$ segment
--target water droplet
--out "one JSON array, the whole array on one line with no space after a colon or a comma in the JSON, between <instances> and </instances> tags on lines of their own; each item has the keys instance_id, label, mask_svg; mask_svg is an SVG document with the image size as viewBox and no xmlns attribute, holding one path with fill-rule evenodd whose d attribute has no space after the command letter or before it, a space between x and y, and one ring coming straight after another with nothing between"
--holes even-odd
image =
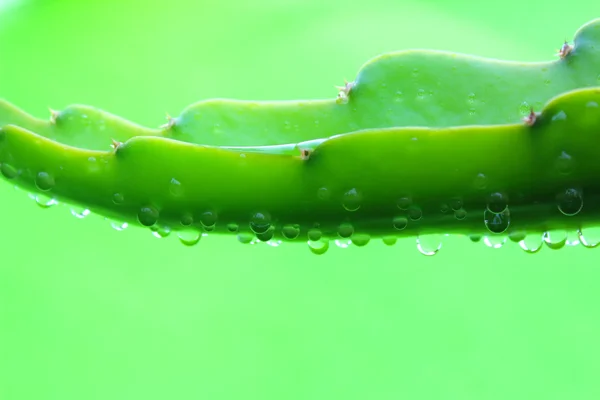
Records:
<instances>
[{"instance_id":1,"label":"water droplet","mask_svg":"<svg viewBox=\"0 0 600 400\"><path fill-rule=\"evenodd\" d=\"M90 210L86 208L82 209L83 208L74 208L74 207L70 209L71 214L76 217L80 219L82 219L86 217L90 214Z\"/></svg>"},{"instance_id":2,"label":"water droplet","mask_svg":"<svg viewBox=\"0 0 600 400\"><path fill-rule=\"evenodd\" d=\"M200 240L202 236L202 232L192 229L187 229L178 233L178 237L180 241L180 242L186 246L193 246L197 244Z\"/></svg>"},{"instance_id":3,"label":"water droplet","mask_svg":"<svg viewBox=\"0 0 600 400\"><path fill-rule=\"evenodd\" d=\"M187 212L185 213L183 213L180 219L180 223L184 226L189 226L193 224L194 220L193 216L191 213Z\"/></svg>"},{"instance_id":4,"label":"water droplet","mask_svg":"<svg viewBox=\"0 0 600 400\"><path fill-rule=\"evenodd\" d=\"M153 235L158 238L165 238L169 236L171 232L171 229L167 226L157 226L155 225L150 228L152 232Z\"/></svg>"},{"instance_id":5,"label":"water droplet","mask_svg":"<svg viewBox=\"0 0 600 400\"><path fill-rule=\"evenodd\" d=\"M484 211L484 221L485 225L490 232L498 234L505 232L508 228L510 224L510 213L507 207L503 212L499 213L494 213L487 210Z\"/></svg>"},{"instance_id":6,"label":"water droplet","mask_svg":"<svg viewBox=\"0 0 600 400\"><path fill-rule=\"evenodd\" d=\"M244 232L246 233L238 233L237 238L237 239L240 243L247 244L251 243L253 241L254 237L254 235L250 233Z\"/></svg>"},{"instance_id":7,"label":"water droplet","mask_svg":"<svg viewBox=\"0 0 600 400\"><path fill-rule=\"evenodd\" d=\"M450 206L446 203L442 203L440 207L440 211L443 213L445 213L449 212L450 208Z\"/></svg>"},{"instance_id":8,"label":"water droplet","mask_svg":"<svg viewBox=\"0 0 600 400\"><path fill-rule=\"evenodd\" d=\"M486 189L488 182L487 183L488 180L486 175L482 173L480 173L474 178L473 183L473 187L477 190L482 190Z\"/></svg>"},{"instance_id":9,"label":"water droplet","mask_svg":"<svg viewBox=\"0 0 600 400\"><path fill-rule=\"evenodd\" d=\"M550 119L553 121L563 121L567 119L567 116L565 112L561 110L557 113Z\"/></svg>"},{"instance_id":10,"label":"water droplet","mask_svg":"<svg viewBox=\"0 0 600 400\"><path fill-rule=\"evenodd\" d=\"M366 245L370 242L370 235L368 234L354 234L351 238L352 242L355 246L362 247Z\"/></svg>"},{"instance_id":11,"label":"water droplet","mask_svg":"<svg viewBox=\"0 0 600 400\"><path fill-rule=\"evenodd\" d=\"M395 245L397 241L397 237L395 236L384 236L382 239L383 243L388 246L390 246Z\"/></svg>"},{"instance_id":12,"label":"water droplet","mask_svg":"<svg viewBox=\"0 0 600 400\"><path fill-rule=\"evenodd\" d=\"M396 91L395 96L394 98L396 102L400 102L403 101L404 97L404 95L402 91Z\"/></svg>"},{"instance_id":13,"label":"water droplet","mask_svg":"<svg viewBox=\"0 0 600 400\"><path fill-rule=\"evenodd\" d=\"M31 198L35 201L37 205L43 208L48 208L58 204L58 201L54 198L48 195L43 194L39 194L35 195L30 193L29 196Z\"/></svg>"},{"instance_id":14,"label":"water droplet","mask_svg":"<svg viewBox=\"0 0 600 400\"><path fill-rule=\"evenodd\" d=\"M2 163L0 167L0 171L4 177L8 179L12 179L16 178L19 174L19 171L13 166L7 163Z\"/></svg>"},{"instance_id":15,"label":"water droplet","mask_svg":"<svg viewBox=\"0 0 600 400\"><path fill-rule=\"evenodd\" d=\"M529 103L525 101L519 106L519 113L523 116L525 116L529 114L531 110L531 107Z\"/></svg>"},{"instance_id":16,"label":"water droplet","mask_svg":"<svg viewBox=\"0 0 600 400\"><path fill-rule=\"evenodd\" d=\"M141 208L138 213L138 221L144 226L151 226L155 224L158 220L159 216L159 211L155 207L151 206L147 206Z\"/></svg>"},{"instance_id":17,"label":"water droplet","mask_svg":"<svg viewBox=\"0 0 600 400\"><path fill-rule=\"evenodd\" d=\"M47 191L53 188L55 184L55 182L54 177L46 172L42 171L37 174L35 181L35 183L38 189L43 191Z\"/></svg>"},{"instance_id":18,"label":"water droplet","mask_svg":"<svg viewBox=\"0 0 600 400\"><path fill-rule=\"evenodd\" d=\"M474 93L469 93L467 97L467 101L469 104L473 104L475 102L476 96Z\"/></svg>"},{"instance_id":19,"label":"water droplet","mask_svg":"<svg viewBox=\"0 0 600 400\"><path fill-rule=\"evenodd\" d=\"M481 235L475 234L471 234L470 236L469 234L469 239L474 243L476 243L480 241L482 237Z\"/></svg>"},{"instance_id":20,"label":"water droplet","mask_svg":"<svg viewBox=\"0 0 600 400\"><path fill-rule=\"evenodd\" d=\"M397 216L393 218L393 224L394 228L398 230L402 230L406 228L408 224L408 220L406 217L402 216Z\"/></svg>"},{"instance_id":21,"label":"water droplet","mask_svg":"<svg viewBox=\"0 0 600 400\"><path fill-rule=\"evenodd\" d=\"M113 198L112 200L114 204L122 204L124 201L124 196L120 193L115 193L113 194Z\"/></svg>"},{"instance_id":22,"label":"water droplet","mask_svg":"<svg viewBox=\"0 0 600 400\"><path fill-rule=\"evenodd\" d=\"M551 84L551 80L549 79L544 79L544 83L545 85L549 85Z\"/></svg>"},{"instance_id":23,"label":"water droplet","mask_svg":"<svg viewBox=\"0 0 600 400\"><path fill-rule=\"evenodd\" d=\"M526 231L513 231L508 234L509 241L510 240L513 242L518 243L523 240L527 237Z\"/></svg>"},{"instance_id":24,"label":"water droplet","mask_svg":"<svg viewBox=\"0 0 600 400\"><path fill-rule=\"evenodd\" d=\"M416 240L417 248L421 254L428 256L436 255L442 246L442 236L437 234L428 234L426 235L419 235Z\"/></svg>"},{"instance_id":25,"label":"water droplet","mask_svg":"<svg viewBox=\"0 0 600 400\"><path fill-rule=\"evenodd\" d=\"M574 167L574 163L571 155L570 155L563 150L561 154L557 159L555 163L556 170L563 175L568 175L573 172Z\"/></svg>"},{"instance_id":26,"label":"water droplet","mask_svg":"<svg viewBox=\"0 0 600 400\"><path fill-rule=\"evenodd\" d=\"M239 229L239 227L237 223L230 223L228 224L227 225L227 230L230 232L234 233L238 231Z\"/></svg>"},{"instance_id":27,"label":"water droplet","mask_svg":"<svg viewBox=\"0 0 600 400\"><path fill-rule=\"evenodd\" d=\"M206 231L210 231L214 230L218 218L216 212L215 212L211 210L207 210L200 215L200 221L202 225L202 226Z\"/></svg>"},{"instance_id":28,"label":"water droplet","mask_svg":"<svg viewBox=\"0 0 600 400\"><path fill-rule=\"evenodd\" d=\"M308 237L309 241L318 241L321 239L322 235L322 233L320 229L315 228L311 228L308 232Z\"/></svg>"},{"instance_id":29,"label":"water droplet","mask_svg":"<svg viewBox=\"0 0 600 400\"><path fill-rule=\"evenodd\" d=\"M405 196L398 199L397 203L397 207L401 210L408 210L408 209L412 203L412 198L408 196Z\"/></svg>"},{"instance_id":30,"label":"water droplet","mask_svg":"<svg viewBox=\"0 0 600 400\"><path fill-rule=\"evenodd\" d=\"M519 246L527 253L534 254L538 252L542 249L544 241L543 234L539 233L530 233L524 238L518 242Z\"/></svg>"},{"instance_id":31,"label":"water droplet","mask_svg":"<svg viewBox=\"0 0 600 400\"><path fill-rule=\"evenodd\" d=\"M267 242L274 238L275 228L271 226L264 232L260 233L256 233L256 236L258 240L262 242Z\"/></svg>"},{"instance_id":32,"label":"water droplet","mask_svg":"<svg viewBox=\"0 0 600 400\"><path fill-rule=\"evenodd\" d=\"M452 210L456 211L462 208L463 204L462 200L460 199L453 199L450 201L450 205L452 209Z\"/></svg>"},{"instance_id":33,"label":"water droplet","mask_svg":"<svg viewBox=\"0 0 600 400\"><path fill-rule=\"evenodd\" d=\"M251 230L256 234L264 233L268 231L271 226L271 218L269 214L261 212L256 212L252 217L249 225Z\"/></svg>"},{"instance_id":34,"label":"water droplet","mask_svg":"<svg viewBox=\"0 0 600 400\"><path fill-rule=\"evenodd\" d=\"M352 224L348 222L343 222L345 223L340 224L338 228L338 235L343 238L347 238L351 237L354 232L354 228Z\"/></svg>"},{"instance_id":35,"label":"water droplet","mask_svg":"<svg viewBox=\"0 0 600 400\"><path fill-rule=\"evenodd\" d=\"M317 190L317 197L321 200L329 200L330 196L330 194L329 190L325 187L322 187Z\"/></svg>"},{"instance_id":36,"label":"water droplet","mask_svg":"<svg viewBox=\"0 0 600 400\"><path fill-rule=\"evenodd\" d=\"M487 206L487 210L493 213L499 214L503 212L507 209L508 205L508 199L504 194L499 192L495 192L488 196Z\"/></svg>"},{"instance_id":37,"label":"water droplet","mask_svg":"<svg viewBox=\"0 0 600 400\"><path fill-rule=\"evenodd\" d=\"M593 101L589 101L586 105L587 108L598 108L599 106L597 102Z\"/></svg>"},{"instance_id":38,"label":"water droplet","mask_svg":"<svg viewBox=\"0 0 600 400\"><path fill-rule=\"evenodd\" d=\"M319 240L314 241L309 239L308 244L309 248L312 253L319 255L325 254L329 248L329 240L322 238Z\"/></svg>"},{"instance_id":39,"label":"water droplet","mask_svg":"<svg viewBox=\"0 0 600 400\"><path fill-rule=\"evenodd\" d=\"M286 239L291 240L295 239L299 236L300 232L300 228L298 224L287 224L282 227L282 234Z\"/></svg>"},{"instance_id":40,"label":"water droplet","mask_svg":"<svg viewBox=\"0 0 600 400\"><path fill-rule=\"evenodd\" d=\"M126 229L128 227L128 223L126 222L118 223L120 222L110 221L112 222L110 224L112 228L118 231L122 231Z\"/></svg>"},{"instance_id":41,"label":"water droplet","mask_svg":"<svg viewBox=\"0 0 600 400\"><path fill-rule=\"evenodd\" d=\"M488 247L497 249L502 247L507 241L507 237L499 236L485 236L483 239L484 244Z\"/></svg>"},{"instance_id":42,"label":"water droplet","mask_svg":"<svg viewBox=\"0 0 600 400\"><path fill-rule=\"evenodd\" d=\"M336 239L335 242L336 246L344 249L349 247L352 242L350 239Z\"/></svg>"},{"instance_id":43,"label":"water droplet","mask_svg":"<svg viewBox=\"0 0 600 400\"><path fill-rule=\"evenodd\" d=\"M418 99L422 99L424 98L426 93L424 89L418 89L417 91L417 95Z\"/></svg>"},{"instance_id":44,"label":"water droplet","mask_svg":"<svg viewBox=\"0 0 600 400\"><path fill-rule=\"evenodd\" d=\"M181 182L174 178L172 178L169 184L169 191L173 197L179 197L184 194L184 190L182 184L181 186Z\"/></svg>"},{"instance_id":45,"label":"water droplet","mask_svg":"<svg viewBox=\"0 0 600 400\"><path fill-rule=\"evenodd\" d=\"M342 200L342 204L344 208L348 211L355 211L359 209L361 204L362 198L361 193L355 188L353 188L344 193Z\"/></svg>"},{"instance_id":46,"label":"water droplet","mask_svg":"<svg viewBox=\"0 0 600 400\"><path fill-rule=\"evenodd\" d=\"M570 188L557 195L558 208L564 215L569 216L573 216L579 213L583 206L583 201L581 192L577 189L573 188Z\"/></svg>"},{"instance_id":47,"label":"water droplet","mask_svg":"<svg viewBox=\"0 0 600 400\"><path fill-rule=\"evenodd\" d=\"M422 217L422 211L420 207L415 205L411 205L407 211L407 214L409 218L413 221L417 221L421 219Z\"/></svg>"},{"instance_id":48,"label":"water droplet","mask_svg":"<svg viewBox=\"0 0 600 400\"><path fill-rule=\"evenodd\" d=\"M459 220L463 220L465 219L467 215L467 211L464 209L463 208L456 210L454 213L456 219Z\"/></svg>"},{"instance_id":49,"label":"water droplet","mask_svg":"<svg viewBox=\"0 0 600 400\"><path fill-rule=\"evenodd\" d=\"M419 74L419 70L418 68L414 68L412 72L412 76L415 77L417 77Z\"/></svg>"},{"instance_id":50,"label":"water droplet","mask_svg":"<svg viewBox=\"0 0 600 400\"><path fill-rule=\"evenodd\" d=\"M543 238L544 242L550 249L557 250L562 248L566 245L567 239L567 232L560 230L551 230L553 231L548 231L543 234Z\"/></svg>"},{"instance_id":51,"label":"water droplet","mask_svg":"<svg viewBox=\"0 0 600 400\"><path fill-rule=\"evenodd\" d=\"M595 226L595 227L584 228L586 229L581 228L577 231L577 235L579 240L584 247L589 248L595 248L600 246L600 227Z\"/></svg>"}]
</instances>

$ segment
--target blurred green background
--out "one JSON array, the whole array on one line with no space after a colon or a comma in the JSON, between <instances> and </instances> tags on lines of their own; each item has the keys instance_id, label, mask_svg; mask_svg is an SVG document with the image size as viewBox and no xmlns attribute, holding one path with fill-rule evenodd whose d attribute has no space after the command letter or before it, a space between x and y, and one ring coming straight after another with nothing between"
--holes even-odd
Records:
<instances>
[{"instance_id":1,"label":"blurred green background","mask_svg":"<svg viewBox=\"0 0 600 400\"><path fill-rule=\"evenodd\" d=\"M74 218L65 205L42 210L24 192L0 182L0 399L314 399L600 399L599 362L598 251L575 246L528 255L513 244L495 250L462 238L448 238L438 255L426 257L417 252L414 240L405 240L390 248L374 241L364 248L332 248L323 256L312 255L305 246L242 245L233 237L204 237L196 247L183 247L174 236L158 240L148 231L131 227L118 233L102 217ZM545 2L394 1L374 0L367 2L300 0L213 1L73 0L0 0L0 96L41 118L48 116L47 106L58 109L72 103L91 104L146 125L157 126L192 102L211 97L250 99L332 98L344 78L352 79L362 64L379 53L409 48L435 48L511 60L540 61L553 59L555 50L583 24L600 15L595 1Z\"/></svg>"}]
</instances>

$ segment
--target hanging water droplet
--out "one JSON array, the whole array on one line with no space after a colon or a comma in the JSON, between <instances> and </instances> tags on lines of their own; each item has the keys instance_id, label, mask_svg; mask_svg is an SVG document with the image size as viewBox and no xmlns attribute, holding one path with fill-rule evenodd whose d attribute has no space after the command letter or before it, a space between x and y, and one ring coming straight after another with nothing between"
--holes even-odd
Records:
<instances>
[{"instance_id":1,"label":"hanging water droplet","mask_svg":"<svg viewBox=\"0 0 600 400\"><path fill-rule=\"evenodd\" d=\"M428 234L426 235L419 235L416 240L417 248L421 254L428 256L434 255L438 253L442 246L442 236L437 234Z\"/></svg>"},{"instance_id":2,"label":"hanging water droplet","mask_svg":"<svg viewBox=\"0 0 600 400\"><path fill-rule=\"evenodd\" d=\"M48 208L50 207L58 204L58 201L54 198L48 195L42 194L38 194L36 195L29 193L29 197L33 199L35 201L37 205L43 208Z\"/></svg>"},{"instance_id":3,"label":"hanging water droplet","mask_svg":"<svg viewBox=\"0 0 600 400\"><path fill-rule=\"evenodd\" d=\"M254 235L250 233L244 232L242 233L238 233L237 238L238 241L243 244L249 244L253 241L254 237Z\"/></svg>"},{"instance_id":4,"label":"hanging water droplet","mask_svg":"<svg viewBox=\"0 0 600 400\"><path fill-rule=\"evenodd\" d=\"M271 217L268 213L260 212L256 212L252 217L249 225L251 230L256 234L264 233L268 231L271 226Z\"/></svg>"},{"instance_id":5,"label":"hanging water droplet","mask_svg":"<svg viewBox=\"0 0 600 400\"><path fill-rule=\"evenodd\" d=\"M0 166L0 171L4 177L8 179L12 179L16 178L19 174L19 171L13 166L7 163L2 163Z\"/></svg>"},{"instance_id":6,"label":"hanging water droplet","mask_svg":"<svg viewBox=\"0 0 600 400\"><path fill-rule=\"evenodd\" d=\"M282 234L286 239L291 240L295 239L299 236L300 232L300 228L298 224L287 224L282 227Z\"/></svg>"},{"instance_id":7,"label":"hanging water droplet","mask_svg":"<svg viewBox=\"0 0 600 400\"><path fill-rule=\"evenodd\" d=\"M391 246L396 244L397 242L397 237L395 236L384 236L382 239L383 243L388 246Z\"/></svg>"},{"instance_id":8,"label":"hanging water droplet","mask_svg":"<svg viewBox=\"0 0 600 400\"><path fill-rule=\"evenodd\" d=\"M351 238L352 243L356 246L361 247L365 246L366 245L370 242L370 235L368 234L362 233L360 234L353 234Z\"/></svg>"},{"instance_id":9,"label":"hanging water droplet","mask_svg":"<svg viewBox=\"0 0 600 400\"><path fill-rule=\"evenodd\" d=\"M147 206L141 208L138 212L138 221L144 226L148 227L154 225L158 221L159 215L159 211L155 207L151 206Z\"/></svg>"},{"instance_id":10,"label":"hanging water droplet","mask_svg":"<svg viewBox=\"0 0 600 400\"><path fill-rule=\"evenodd\" d=\"M200 240L202 236L202 232L198 230L194 229L188 229L181 231L178 233L178 237L181 243L186 246L193 246L197 244Z\"/></svg>"},{"instance_id":11,"label":"hanging water droplet","mask_svg":"<svg viewBox=\"0 0 600 400\"><path fill-rule=\"evenodd\" d=\"M128 223L126 222L124 222L120 223L112 220L110 224L112 228L118 231L122 231L126 229L128 227Z\"/></svg>"},{"instance_id":12,"label":"hanging water droplet","mask_svg":"<svg viewBox=\"0 0 600 400\"><path fill-rule=\"evenodd\" d=\"M503 236L485 236L483 239L484 244L489 247L497 249L502 247L507 241L507 237Z\"/></svg>"},{"instance_id":13,"label":"hanging water droplet","mask_svg":"<svg viewBox=\"0 0 600 400\"><path fill-rule=\"evenodd\" d=\"M349 238L354 232L354 228L352 224L348 222L343 222L345 223L340 224L338 228L338 235L342 238Z\"/></svg>"},{"instance_id":14,"label":"hanging water droplet","mask_svg":"<svg viewBox=\"0 0 600 400\"><path fill-rule=\"evenodd\" d=\"M53 176L46 172L42 171L43 172L39 172L36 176L35 183L37 188L42 191L47 191L53 188L55 184L55 181Z\"/></svg>"},{"instance_id":15,"label":"hanging water droplet","mask_svg":"<svg viewBox=\"0 0 600 400\"><path fill-rule=\"evenodd\" d=\"M181 186L181 182L174 178L172 178L169 184L169 191L171 195L175 197L179 197L183 195L184 194L184 190L182 184Z\"/></svg>"},{"instance_id":16,"label":"hanging water droplet","mask_svg":"<svg viewBox=\"0 0 600 400\"><path fill-rule=\"evenodd\" d=\"M510 240L513 242L518 243L523 240L527 237L527 235L526 231L513 231L508 234L509 241Z\"/></svg>"},{"instance_id":17,"label":"hanging water droplet","mask_svg":"<svg viewBox=\"0 0 600 400\"><path fill-rule=\"evenodd\" d=\"M543 236L544 243L551 249L555 250L563 248L566 244L567 238L567 232L560 230L552 230L544 233Z\"/></svg>"},{"instance_id":18,"label":"hanging water droplet","mask_svg":"<svg viewBox=\"0 0 600 400\"><path fill-rule=\"evenodd\" d=\"M82 219L89 215L90 214L90 210L86 208L82 209L83 208L76 208L74 207L70 209L71 214L77 218Z\"/></svg>"},{"instance_id":19,"label":"hanging water droplet","mask_svg":"<svg viewBox=\"0 0 600 400\"><path fill-rule=\"evenodd\" d=\"M397 216L393 218L393 224L394 228L398 230L402 230L406 228L408 224L408 220L406 217L402 216Z\"/></svg>"},{"instance_id":20,"label":"hanging water droplet","mask_svg":"<svg viewBox=\"0 0 600 400\"><path fill-rule=\"evenodd\" d=\"M542 249L544 242L544 234L537 232L539 233L530 233L524 238L518 242L520 248L524 250L525 252L530 254L534 254L538 252Z\"/></svg>"},{"instance_id":21,"label":"hanging water droplet","mask_svg":"<svg viewBox=\"0 0 600 400\"><path fill-rule=\"evenodd\" d=\"M157 237L158 238L165 238L169 236L171 232L171 231L170 227L166 226L159 226L153 225L150 229L152 232L153 236Z\"/></svg>"},{"instance_id":22,"label":"hanging water droplet","mask_svg":"<svg viewBox=\"0 0 600 400\"><path fill-rule=\"evenodd\" d=\"M569 216L573 216L579 213L583 206L583 200L581 192L577 189L573 188L569 188L557 195L558 208L564 215Z\"/></svg>"},{"instance_id":23,"label":"hanging water droplet","mask_svg":"<svg viewBox=\"0 0 600 400\"><path fill-rule=\"evenodd\" d=\"M481 241L482 236L477 234L471 234L470 236L469 234L469 239L474 243Z\"/></svg>"},{"instance_id":24,"label":"hanging water droplet","mask_svg":"<svg viewBox=\"0 0 600 400\"><path fill-rule=\"evenodd\" d=\"M492 233L498 234L502 233L506 231L510 225L510 213L507 207L503 212L499 213L494 213L487 210L484 211L484 223L488 230Z\"/></svg>"},{"instance_id":25,"label":"hanging water droplet","mask_svg":"<svg viewBox=\"0 0 600 400\"><path fill-rule=\"evenodd\" d=\"M335 242L336 246L340 248L348 248L352 242L350 239L336 239Z\"/></svg>"},{"instance_id":26,"label":"hanging water droplet","mask_svg":"<svg viewBox=\"0 0 600 400\"><path fill-rule=\"evenodd\" d=\"M342 204L345 209L352 212L357 211L360 207L362 200L362 196L356 188L353 188L344 193L342 200Z\"/></svg>"},{"instance_id":27,"label":"hanging water droplet","mask_svg":"<svg viewBox=\"0 0 600 400\"><path fill-rule=\"evenodd\" d=\"M326 238L322 238L319 240L314 241L310 240L308 242L308 246L311 252L318 255L322 255L326 253L329 248L329 240L325 239Z\"/></svg>"},{"instance_id":28,"label":"hanging water droplet","mask_svg":"<svg viewBox=\"0 0 600 400\"><path fill-rule=\"evenodd\" d=\"M584 229L582 228L578 229L577 233L580 243L586 248L595 248L600 246L600 227L595 226L593 227L589 227Z\"/></svg>"},{"instance_id":29,"label":"hanging water droplet","mask_svg":"<svg viewBox=\"0 0 600 400\"><path fill-rule=\"evenodd\" d=\"M508 206L508 201L507 196L499 192L495 192L488 196L487 204L487 208L490 212L498 214L506 210Z\"/></svg>"}]
</instances>

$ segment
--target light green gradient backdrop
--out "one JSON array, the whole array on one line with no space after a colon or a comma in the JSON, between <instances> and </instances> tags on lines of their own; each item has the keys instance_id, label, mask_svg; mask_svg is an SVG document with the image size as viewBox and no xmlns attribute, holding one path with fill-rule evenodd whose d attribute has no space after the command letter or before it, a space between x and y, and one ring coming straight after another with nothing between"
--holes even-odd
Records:
<instances>
[{"instance_id":1,"label":"light green gradient backdrop","mask_svg":"<svg viewBox=\"0 0 600 400\"><path fill-rule=\"evenodd\" d=\"M435 257L422 257L411 239L390 247L374 242L364 248L332 249L322 257L313 256L304 246L244 246L231 237L204 237L197 247L185 248L173 237L158 239L140 228L117 232L98 216L76 220L64 206L43 210L24 194L2 181L0 189L0 400L39 399L347 399L599 399L599 252L578 247L527 255L514 245L497 250L452 237ZM332 97L344 78L352 79L363 62L382 52L410 48L430 48L457 51L504 59L545 60L584 23L599 16L595 2L575 1L553 5L539 1L486 3L431 1L400 2L377 0L365 2L283 0L237 1L203 1L81 0L0 2L0 96L41 117L48 115L47 106L59 109L71 103L91 104L153 127L163 123L165 111L176 116L186 105L205 98L284 99Z\"/></svg>"}]
</instances>

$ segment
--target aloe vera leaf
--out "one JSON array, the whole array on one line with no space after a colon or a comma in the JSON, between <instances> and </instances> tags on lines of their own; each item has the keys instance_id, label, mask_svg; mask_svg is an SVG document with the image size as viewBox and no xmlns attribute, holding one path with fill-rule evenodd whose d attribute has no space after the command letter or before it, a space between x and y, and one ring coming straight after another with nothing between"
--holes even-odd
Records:
<instances>
[{"instance_id":1,"label":"aloe vera leaf","mask_svg":"<svg viewBox=\"0 0 600 400\"><path fill-rule=\"evenodd\" d=\"M505 233L511 230L554 229L576 229L583 224L596 224L600 208L593 205L599 202L600 148L596 145L600 131L600 88L586 88L569 92L553 99L531 125L526 123L442 128L415 127L372 129L335 136L317 146L307 159L291 155L234 151L211 146L196 145L159 137L133 137L110 152L80 149L55 142L15 125L3 126L0 141L0 170L5 178L31 191L86 206L93 212L149 227L168 226L174 230L194 228L223 233L244 231L263 240L283 237L283 227L296 223L297 241L305 241L311 229L324 236L347 235L359 232L374 237L390 235L411 236L427 233ZM397 225L404 217L407 221L406 227ZM235 224L241 229L230 229L229 224Z\"/></svg>"},{"instance_id":2,"label":"aloe vera leaf","mask_svg":"<svg viewBox=\"0 0 600 400\"><path fill-rule=\"evenodd\" d=\"M258 146L294 144L363 129L409 126L444 127L464 125L515 123L533 107L538 110L551 98L568 90L599 85L600 78L600 18L581 27L576 33L573 46L565 46L565 57L547 62L526 63L503 61L446 52L423 50L409 50L378 56L361 67L350 91L347 104L338 104L337 99L294 101L248 101L225 99L210 99L189 106L177 118L172 118L160 129L147 128L91 106L72 105L44 120L31 117L4 101L0 101L0 126L14 124L64 144L95 150L106 150L113 139L122 142L134 136L160 136L192 143L225 146ZM287 151L283 148L256 149L262 151Z\"/></svg>"},{"instance_id":3,"label":"aloe vera leaf","mask_svg":"<svg viewBox=\"0 0 600 400\"><path fill-rule=\"evenodd\" d=\"M369 61L361 67L350 91L347 104L338 104L335 99L310 101L270 101L258 102L222 99L210 99L191 105L173 120L171 136L179 140L215 145L271 145L311 140L351 131L374 128L409 126L443 127L478 124L500 124L516 122L533 107L538 111L551 98L569 90L600 85L600 19L596 19L581 27L576 33L573 46L565 45L564 57L546 62L525 62L504 61L448 52L425 50L410 50L381 55Z\"/></svg>"}]
</instances>

